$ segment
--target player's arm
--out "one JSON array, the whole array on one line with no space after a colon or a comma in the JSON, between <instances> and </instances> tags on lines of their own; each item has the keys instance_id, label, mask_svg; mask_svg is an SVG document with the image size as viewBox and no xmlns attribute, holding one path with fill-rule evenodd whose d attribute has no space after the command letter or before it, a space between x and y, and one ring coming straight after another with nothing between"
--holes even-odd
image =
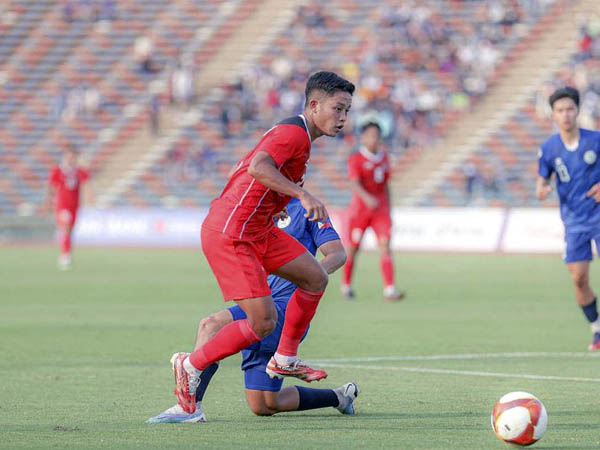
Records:
<instances>
[{"instance_id":1,"label":"player's arm","mask_svg":"<svg viewBox=\"0 0 600 450\"><path fill-rule=\"evenodd\" d=\"M299 199L302 205L307 211L305 217L312 221L322 221L328 219L328 214L324 204L314 197L308 192L285 177L281 173L278 169L274 160L267 152L259 151L253 158L248 167L248 174L265 186L275 191L285 195Z\"/></svg>"},{"instance_id":2,"label":"player's arm","mask_svg":"<svg viewBox=\"0 0 600 450\"><path fill-rule=\"evenodd\" d=\"M320 263L329 275L344 265L346 261L346 253L340 239L337 239L326 242L319 247L319 251L323 254L324 258L320 262Z\"/></svg>"},{"instance_id":3,"label":"player's arm","mask_svg":"<svg viewBox=\"0 0 600 450\"><path fill-rule=\"evenodd\" d=\"M373 195L366 191L358 179L350 179L352 189L363 201L369 208L373 209L377 207L379 202L376 196Z\"/></svg>"},{"instance_id":4,"label":"player's arm","mask_svg":"<svg viewBox=\"0 0 600 450\"><path fill-rule=\"evenodd\" d=\"M536 182L536 195L539 201L543 201L549 196L553 189L551 185L551 178L545 178L538 175Z\"/></svg>"}]
</instances>

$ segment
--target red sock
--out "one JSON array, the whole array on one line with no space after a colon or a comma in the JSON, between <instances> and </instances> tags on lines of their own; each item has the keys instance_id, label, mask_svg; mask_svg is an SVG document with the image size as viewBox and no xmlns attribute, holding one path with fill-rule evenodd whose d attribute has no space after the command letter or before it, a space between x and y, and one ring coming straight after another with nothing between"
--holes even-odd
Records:
<instances>
[{"instance_id":1,"label":"red sock","mask_svg":"<svg viewBox=\"0 0 600 450\"><path fill-rule=\"evenodd\" d=\"M347 285L351 284L353 269L354 262L354 258L349 256L348 256L345 264L343 267L343 284Z\"/></svg>"},{"instance_id":2,"label":"red sock","mask_svg":"<svg viewBox=\"0 0 600 450\"><path fill-rule=\"evenodd\" d=\"M71 237L69 232L61 232L60 235L60 242L61 254L69 254L71 251Z\"/></svg>"},{"instance_id":3,"label":"red sock","mask_svg":"<svg viewBox=\"0 0 600 450\"><path fill-rule=\"evenodd\" d=\"M395 286L394 276L394 272L393 261L390 255L383 255L380 260L380 267L382 276L384 283L384 287Z\"/></svg>"},{"instance_id":4,"label":"red sock","mask_svg":"<svg viewBox=\"0 0 600 450\"><path fill-rule=\"evenodd\" d=\"M248 319L244 319L231 322L217 332L215 336L201 347L193 352L189 358L190 363L199 370L203 370L211 364L231 355L236 353L261 339L255 332L250 325Z\"/></svg>"},{"instance_id":5,"label":"red sock","mask_svg":"<svg viewBox=\"0 0 600 450\"><path fill-rule=\"evenodd\" d=\"M297 288L289 301L286 311L284 324L277 352L286 356L293 356L297 355L297 350L302 337L315 314L320 299L324 292L314 293Z\"/></svg>"}]
</instances>

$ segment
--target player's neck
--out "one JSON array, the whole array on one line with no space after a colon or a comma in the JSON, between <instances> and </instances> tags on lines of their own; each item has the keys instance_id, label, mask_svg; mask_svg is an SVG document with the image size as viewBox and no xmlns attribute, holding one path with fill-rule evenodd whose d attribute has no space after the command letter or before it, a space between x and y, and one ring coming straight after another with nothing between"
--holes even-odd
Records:
<instances>
[{"instance_id":1,"label":"player's neck","mask_svg":"<svg viewBox=\"0 0 600 450\"><path fill-rule=\"evenodd\" d=\"M574 145L579 142L580 136L580 132L579 127L575 127L570 130L559 130L559 133L564 145L569 147Z\"/></svg>"},{"instance_id":2,"label":"player's neck","mask_svg":"<svg viewBox=\"0 0 600 450\"><path fill-rule=\"evenodd\" d=\"M324 134L314 123L312 119L305 109L302 114L305 120L306 125L308 128L309 134L311 141L312 142L318 138L319 137L324 135Z\"/></svg>"}]
</instances>

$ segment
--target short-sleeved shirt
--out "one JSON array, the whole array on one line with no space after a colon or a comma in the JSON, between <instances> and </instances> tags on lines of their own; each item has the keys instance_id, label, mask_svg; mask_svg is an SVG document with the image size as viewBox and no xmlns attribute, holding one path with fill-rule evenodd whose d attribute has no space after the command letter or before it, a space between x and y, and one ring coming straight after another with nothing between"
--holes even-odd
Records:
<instances>
[{"instance_id":1,"label":"short-sleeved shirt","mask_svg":"<svg viewBox=\"0 0 600 450\"><path fill-rule=\"evenodd\" d=\"M283 209L291 198L274 191L259 182L248 173L248 168L255 155L259 152L266 152L272 157L280 173L295 184L303 185L311 147L311 139L305 119L302 115L289 118L277 124L264 135L254 149L247 154L240 162L220 196L212 202L209 213L203 225L221 232L234 239L247 240L256 240L262 238L274 225L271 217Z\"/></svg>"},{"instance_id":2,"label":"short-sleeved shirt","mask_svg":"<svg viewBox=\"0 0 600 450\"><path fill-rule=\"evenodd\" d=\"M55 205L57 209L77 209L79 202L80 187L87 180L89 176L87 171L81 168L67 168L56 166L51 171L49 177L49 184L56 189Z\"/></svg>"},{"instance_id":3,"label":"short-sleeved shirt","mask_svg":"<svg viewBox=\"0 0 600 450\"><path fill-rule=\"evenodd\" d=\"M377 197L379 201L378 209L383 208L389 208L389 201L386 192L386 186L389 180L390 176L389 160L386 152L382 150L375 154L372 153L362 146L359 151L349 156L348 163L348 176L350 180L358 181L361 185L368 193ZM354 193L350 204L359 209L368 209L358 194Z\"/></svg>"},{"instance_id":4,"label":"short-sleeved shirt","mask_svg":"<svg viewBox=\"0 0 600 450\"><path fill-rule=\"evenodd\" d=\"M580 129L580 139L577 147L569 150L564 144L559 134L555 134L543 143L539 152L538 173L543 178L550 178L552 174L556 173L556 183L560 206L561 216L567 232L587 232L600 227L600 204L586 194L594 184L600 182L600 165L598 158L600 151L600 133L595 131Z\"/></svg>"}]
</instances>

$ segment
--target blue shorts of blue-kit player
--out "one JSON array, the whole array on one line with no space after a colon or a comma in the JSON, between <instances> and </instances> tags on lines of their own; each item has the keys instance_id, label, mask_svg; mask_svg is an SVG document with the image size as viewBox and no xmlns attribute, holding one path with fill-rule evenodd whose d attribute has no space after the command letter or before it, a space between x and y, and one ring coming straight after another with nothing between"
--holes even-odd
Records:
<instances>
[{"instance_id":1,"label":"blue shorts of blue-kit player","mask_svg":"<svg viewBox=\"0 0 600 450\"><path fill-rule=\"evenodd\" d=\"M281 335L285 318L285 312L287 305L288 298L283 302L278 302L276 297L274 301L278 316L276 327L272 333L260 341L253 344L242 351L242 363L241 367L244 372L245 384L246 389L258 390L274 392L280 392L283 380L279 378L270 378L265 372L267 364L277 349ZM229 308L234 320L242 320L247 318L246 314L238 305ZM308 331L308 329L302 338L303 341Z\"/></svg>"},{"instance_id":2,"label":"blue shorts of blue-kit player","mask_svg":"<svg viewBox=\"0 0 600 450\"><path fill-rule=\"evenodd\" d=\"M592 232L565 232L565 242L566 246L565 251L564 260L567 264L570 263L593 260L592 245L592 240L596 241L596 247L599 248L600 238L600 230L596 230Z\"/></svg>"}]
</instances>

